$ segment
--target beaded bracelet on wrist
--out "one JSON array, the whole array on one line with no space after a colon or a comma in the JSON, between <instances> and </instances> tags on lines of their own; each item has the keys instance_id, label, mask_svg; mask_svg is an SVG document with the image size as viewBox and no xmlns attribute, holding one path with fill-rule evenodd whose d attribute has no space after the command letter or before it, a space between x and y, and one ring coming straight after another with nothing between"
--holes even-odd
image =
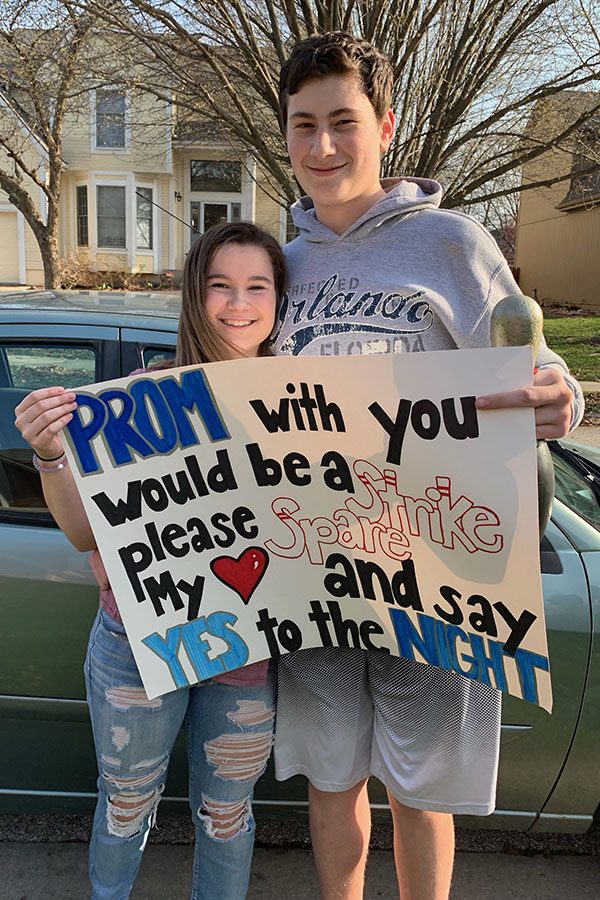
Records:
<instances>
[{"instance_id":1,"label":"beaded bracelet on wrist","mask_svg":"<svg viewBox=\"0 0 600 900\"><path fill-rule=\"evenodd\" d=\"M52 473L63 470L68 465L68 461L64 452L62 456L53 461L54 464L50 466L44 465L45 461L40 459L36 454L33 455L32 460L33 466L38 472L43 474Z\"/></svg>"}]
</instances>

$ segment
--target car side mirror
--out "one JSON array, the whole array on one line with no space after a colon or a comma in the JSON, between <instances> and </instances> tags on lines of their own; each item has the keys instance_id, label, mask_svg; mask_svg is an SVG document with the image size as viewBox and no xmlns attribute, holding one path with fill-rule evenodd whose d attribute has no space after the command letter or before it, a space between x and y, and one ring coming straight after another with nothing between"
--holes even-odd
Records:
<instances>
[{"instance_id":1,"label":"car side mirror","mask_svg":"<svg viewBox=\"0 0 600 900\"><path fill-rule=\"evenodd\" d=\"M539 305L531 298L521 294L513 294L505 297L495 306L491 314L490 335L492 346L521 346L528 345L532 347L534 360L536 359L543 332L543 314ZM537 440L538 515L540 540L542 539L549 521L555 490L554 468L549 448L544 440Z\"/></svg>"}]
</instances>

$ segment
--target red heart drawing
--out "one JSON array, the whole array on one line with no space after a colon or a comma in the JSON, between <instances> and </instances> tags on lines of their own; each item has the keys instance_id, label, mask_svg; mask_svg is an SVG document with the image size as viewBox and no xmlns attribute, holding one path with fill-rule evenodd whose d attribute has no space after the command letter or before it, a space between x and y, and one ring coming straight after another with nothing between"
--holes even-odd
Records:
<instances>
[{"instance_id":1,"label":"red heart drawing","mask_svg":"<svg viewBox=\"0 0 600 900\"><path fill-rule=\"evenodd\" d=\"M223 583L234 590L246 605L263 577L268 565L269 559L268 554L262 547L249 547L237 559L226 556L220 557L211 561L210 567L216 577Z\"/></svg>"}]
</instances>

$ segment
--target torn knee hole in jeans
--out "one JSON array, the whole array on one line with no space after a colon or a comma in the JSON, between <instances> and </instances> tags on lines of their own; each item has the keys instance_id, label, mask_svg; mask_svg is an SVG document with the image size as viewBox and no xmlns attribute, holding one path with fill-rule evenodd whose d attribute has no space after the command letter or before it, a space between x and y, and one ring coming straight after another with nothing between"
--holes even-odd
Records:
<instances>
[{"instance_id":1,"label":"torn knee hole in jeans","mask_svg":"<svg viewBox=\"0 0 600 900\"><path fill-rule=\"evenodd\" d=\"M232 802L216 801L202 794L202 806L198 811L198 816L203 825L207 835L217 841L224 841L231 840L240 834L249 830L249 822L251 814L251 800L250 796Z\"/></svg>"},{"instance_id":2,"label":"torn knee hole in jeans","mask_svg":"<svg viewBox=\"0 0 600 900\"><path fill-rule=\"evenodd\" d=\"M115 709L122 710L127 710L136 707L152 709L159 709L162 705L162 700L160 697L149 700L143 687L139 687L128 685L121 685L112 687L106 690L106 699L109 705Z\"/></svg>"},{"instance_id":3,"label":"torn knee hole in jeans","mask_svg":"<svg viewBox=\"0 0 600 900\"><path fill-rule=\"evenodd\" d=\"M165 753L159 758L148 760L144 760L130 766L130 775L119 775L106 771L102 773L104 779L119 790L124 792L131 791L137 791L162 779L167 770L169 761L169 754ZM120 765L118 760L111 759L109 765L116 769L115 762Z\"/></svg>"},{"instance_id":4,"label":"torn knee hole in jeans","mask_svg":"<svg viewBox=\"0 0 600 900\"><path fill-rule=\"evenodd\" d=\"M156 817L156 812L164 784L145 793L136 792L109 794L107 806L107 824L109 833L118 837L128 838L140 833L146 819L148 820L147 833L153 825Z\"/></svg>"},{"instance_id":5,"label":"torn knee hole in jeans","mask_svg":"<svg viewBox=\"0 0 600 900\"><path fill-rule=\"evenodd\" d=\"M121 761L118 757L114 757L102 754L100 760L103 766L107 766L112 768L117 769L121 767Z\"/></svg>"},{"instance_id":6,"label":"torn knee hole in jeans","mask_svg":"<svg viewBox=\"0 0 600 900\"><path fill-rule=\"evenodd\" d=\"M128 746L130 741L130 732L123 726L112 725L111 728L111 741L114 747L120 752Z\"/></svg>"},{"instance_id":7,"label":"torn knee hole in jeans","mask_svg":"<svg viewBox=\"0 0 600 900\"><path fill-rule=\"evenodd\" d=\"M204 747L207 761L211 765L215 767L217 776L224 779L241 780L250 780L257 777L264 771L270 754L272 743L272 732L223 734L205 743Z\"/></svg>"},{"instance_id":8,"label":"torn knee hole in jeans","mask_svg":"<svg viewBox=\"0 0 600 900\"><path fill-rule=\"evenodd\" d=\"M274 711L273 707L267 707L264 701L246 700L237 701L237 710L228 712L226 715L228 720L241 727L254 726L274 721Z\"/></svg>"}]
</instances>

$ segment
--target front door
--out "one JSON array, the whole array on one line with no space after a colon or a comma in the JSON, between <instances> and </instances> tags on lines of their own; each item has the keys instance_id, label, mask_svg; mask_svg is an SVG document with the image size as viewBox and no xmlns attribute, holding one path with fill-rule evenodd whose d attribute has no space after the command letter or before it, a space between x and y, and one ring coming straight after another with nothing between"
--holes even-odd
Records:
<instances>
[{"instance_id":1,"label":"front door","mask_svg":"<svg viewBox=\"0 0 600 900\"><path fill-rule=\"evenodd\" d=\"M211 226L225 222L232 222L239 221L241 217L241 204L234 202L220 202L193 200L190 204L190 217L191 231L190 246Z\"/></svg>"}]
</instances>

